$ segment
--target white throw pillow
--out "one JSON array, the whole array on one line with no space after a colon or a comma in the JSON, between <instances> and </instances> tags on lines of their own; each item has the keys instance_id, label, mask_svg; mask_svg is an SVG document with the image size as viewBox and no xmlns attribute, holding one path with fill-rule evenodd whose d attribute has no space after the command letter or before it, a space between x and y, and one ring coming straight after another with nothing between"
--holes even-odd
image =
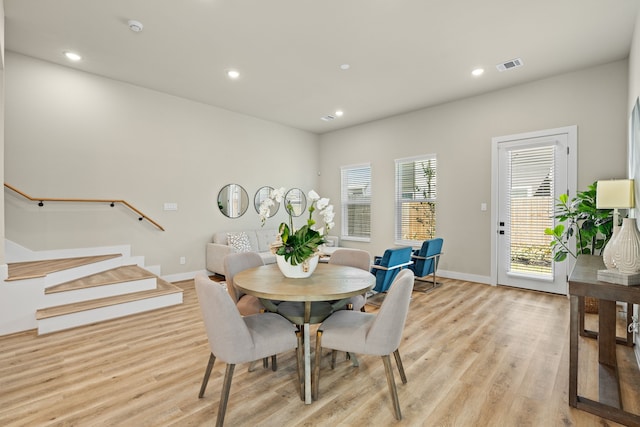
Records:
<instances>
[{"instance_id":1,"label":"white throw pillow","mask_svg":"<svg viewBox=\"0 0 640 427\"><path fill-rule=\"evenodd\" d=\"M237 233L227 233L228 244L233 247L239 252L251 252L251 247L248 236L245 232L239 232Z\"/></svg>"}]
</instances>

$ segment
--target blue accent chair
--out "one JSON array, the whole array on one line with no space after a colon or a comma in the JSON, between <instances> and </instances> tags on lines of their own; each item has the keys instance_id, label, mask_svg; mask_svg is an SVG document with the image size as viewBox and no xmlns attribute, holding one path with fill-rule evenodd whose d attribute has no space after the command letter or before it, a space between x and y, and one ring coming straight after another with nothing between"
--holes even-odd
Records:
<instances>
[{"instance_id":1,"label":"blue accent chair","mask_svg":"<svg viewBox=\"0 0 640 427\"><path fill-rule=\"evenodd\" d=\"M387 291L391 285L394 279L401 269L404 269L412 263L411 259L412 249L411 247L399 247L401 248L386 249L382 257L376 256L374 259L374 265L372 265L371 273L376 277L376 283L372 291L378 293Z\"/></svg>"},{"instance_id":2,"label":"blue accent chair","mask_svg":"<svg viewBox=\"0 0 640 427\"><path fill-rule=\"evenodd\" d=\"M424 291L428 291L442 284L436 281L436 272L440 257L442 254L443 238L436 238L424 241L420 249L413 252L412 256L413 264L408 267L414 272L417 281L429 282L433 285ZM430 280L426 278L430 275L432 275L432 279Z\"/></svg>"}]
</instances>

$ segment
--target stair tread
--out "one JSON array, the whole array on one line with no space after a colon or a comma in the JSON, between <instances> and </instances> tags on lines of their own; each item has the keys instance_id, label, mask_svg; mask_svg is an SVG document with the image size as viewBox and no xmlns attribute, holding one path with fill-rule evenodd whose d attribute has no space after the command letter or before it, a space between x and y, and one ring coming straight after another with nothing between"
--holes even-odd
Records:
<instances>
[{"instance_id":1,"label":"stair tread","mask_svg":"<svg viewBox=\"0 0 640 427\"><path fill-rule=\"evenodd\" d=\"M90 264L123 256L120 254L107 254L105 255L89 256L68 258L10 263L8 265L8 276L7 281L43 277L48 274L72 268Z\"/></svg>"},{"instance_id":2,"label":"stair tread","mask_svg":"<svg viewBox=\"0 0 640 427\"><path fill-rule=\"evenodd\" d=\"M36 315L37 320L74 313L77 312L99 308L165 295L184 292L181 288L157 277L157 288L152 290L142 291L128 294L109 297L74 303L51 307L37 310Z\"/></svg>"},{"instance_id":3,"label":"stair tread","mask_svg":"<svg viewBox=\"0 0 640 427\"><path fill-rule=\"evenodd\" d=\"M46 289L44 294L49 294L87 288L120 283L136 280L147 279L157 277L147 270L136 265L127 265L115 268L56 285Z\"/></svg>"}]
</instances>

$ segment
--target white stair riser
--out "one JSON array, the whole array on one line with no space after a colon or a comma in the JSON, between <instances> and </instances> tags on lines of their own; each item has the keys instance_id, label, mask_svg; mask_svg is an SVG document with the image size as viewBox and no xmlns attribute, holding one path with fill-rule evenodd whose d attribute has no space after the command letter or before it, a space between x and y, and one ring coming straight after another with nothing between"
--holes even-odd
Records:
<instances>
[{"instance_id":1,"label":"white stair riser","mask_svg":"<svg viewBox=\"0 0 640 427\"><path fill-rule=\"evenodd\" d=\"M38 320L38 333L39 335L63 330L126 316L133 314L149 311L182 303L182 293L176 293L129 302L117 305L104 307L65 315Z\"/></svg>"},{"instance_id":2,"label":"white stair riser","mask_svg":"<svg viewBox=\"0 0 640 427\"><path fill-rule=\"evenodd\" d=\"M142 279L119 283L67 291L45 294L43 308L51 307L73 303L108 297L133 293L143 291L155 289L157 285L157 280L154 276L150 278Z\"/></svg>"},{"instance_id":3,"label":"white stair riser","mask_svg":"<svg viewBox=\"0 0 640 427\"><path fill-rule=\"evenodd\" d=\"M131 249L130 245L123 245L69 249L33 251L5 238L5 260L7 263L65 258L69 258L85 256L96 256L121 253L124 258L131 256Z\"/></svg>"},{"instance_id":4,"label":"white stair riser","mask_svg":"<svg viewBox=\"0 0 640 427\"><path fill-rule=\"evenodd\" d=\"M45 288L53 286L70 281L75 280L122 266L124 259L121 257L111 259L97 262L85 265L47 274L45 281Z\"/></svg>"}]
</instances>

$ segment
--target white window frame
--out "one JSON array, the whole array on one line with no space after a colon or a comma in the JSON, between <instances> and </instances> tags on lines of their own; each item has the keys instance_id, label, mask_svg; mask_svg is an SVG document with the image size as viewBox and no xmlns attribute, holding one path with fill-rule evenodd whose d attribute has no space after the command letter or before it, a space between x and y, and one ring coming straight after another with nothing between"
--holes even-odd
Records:
<instances>
[{"instance_id":1,"label":"white window frame","mask_svg":"<svg viewBox=\"0 0 640 427\"><path fill-rule=\"evenodd\" d=\"M361 164L341 166L341 211L342 215L341 240L352 241L371 242L371 218L369 215L369 225L368 223L369 232L369 236L357 236L349 235L349 207L355 205L369 205L369 210L371 213L371 202L372 194L371 177L372 175L370 162ZM345 182L347 179L347 174L351 171L359 169L368 169L368 184L365 179L365 188L362 199L356 202L349 200L349 182Z\"/></svg>"},{"instance_id":2,"label":"white window frame","mask_svg":"<svg viewBox=\"0 0 640 427\"><path fill-rule=\"evenodd\" d=\"M419 239L415 240L403 238L402 233L403 227L402 204L410 201L423 202L433 202L437 205L437 157L435 153L430 154L420 155L395 160L395 197L394 201L395 205L395 221L394 242L396 245L409 246L419 246L425 239ZM411 199L403 198L403 191L399 168L402 165L409 163L421 162L434 161L436 170L435 177L435 192L434 197L428 198L416 198L415 191ZM438 218L436 217L437 210L434 214L434 218Z\"/></svg>"}]
</instances>

